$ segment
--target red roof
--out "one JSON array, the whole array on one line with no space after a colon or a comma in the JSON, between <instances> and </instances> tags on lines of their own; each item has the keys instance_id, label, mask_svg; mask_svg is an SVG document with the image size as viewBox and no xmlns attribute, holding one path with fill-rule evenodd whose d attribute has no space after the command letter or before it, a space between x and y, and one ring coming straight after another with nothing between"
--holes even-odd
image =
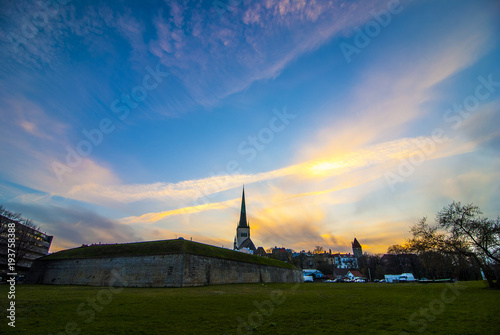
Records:
<instances>
[{"instance_id":1,"label":"red roof","mask_svg":"<svg viewBox=\"0 0 500 335\"><path fill-rule=\"evenodd\" d=\"M348 269L334 269L334 275L338 277L342 277L346 276L349 271Z\"/></svg>"},{"instance_id":2,"label":"red roof","mask_svg":"<svg viewBox=\"0 0 500 335\"><path fill-rule=\"evenodd\" d=\"M350 270L352 271L348 271L355 277L364 277L359 271L355 270Z\"/></svg>"}]
</instances>

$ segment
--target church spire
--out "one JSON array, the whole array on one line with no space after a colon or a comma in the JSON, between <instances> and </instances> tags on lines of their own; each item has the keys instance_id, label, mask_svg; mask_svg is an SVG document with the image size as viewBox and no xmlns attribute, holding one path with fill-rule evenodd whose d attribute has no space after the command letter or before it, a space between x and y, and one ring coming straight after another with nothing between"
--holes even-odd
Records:
<instances>
[{"instance_id":1,"label":"church spire","mask_svg":"<svg viewBox=\"0 0 500 335\"><path fill-rule=\"evenodd\" d=\"M234 248L234 250L241 250L245 251L246 250L252 253L256 250L255 246L250 238L250 228L247 220L245 200L244 185L243 187L242 200L241 207L240 218L236 232L236 238Z\"/></svg>"},{"instance_id":2,"label":"church spire","mask_svg":"<svg viewBox=\"0 0 500 335\"><path fill-rule=\"evenodd\" d=\"M244 189L244 185L243 187L242 201L241 208L240 219L239 221L238 228L248 228L248 226L246 214L245 198Z\"/></svg>"}]
</instances>

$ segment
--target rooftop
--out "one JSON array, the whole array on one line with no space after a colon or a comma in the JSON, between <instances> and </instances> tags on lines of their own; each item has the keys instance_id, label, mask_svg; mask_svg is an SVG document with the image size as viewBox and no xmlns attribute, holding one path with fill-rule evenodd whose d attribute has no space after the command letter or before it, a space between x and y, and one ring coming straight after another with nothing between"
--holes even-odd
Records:
<instances>
[{"instance_id":1,"label":"rooftop","mask_svg":"<svg viewBox=\"0 0 500 335\"><path fill-rule=\"evenodd\" d=\"M352 244L352 248L361 248L361 246L357 239L355 237L354 240Z\"/></svg>"}]
</instances>

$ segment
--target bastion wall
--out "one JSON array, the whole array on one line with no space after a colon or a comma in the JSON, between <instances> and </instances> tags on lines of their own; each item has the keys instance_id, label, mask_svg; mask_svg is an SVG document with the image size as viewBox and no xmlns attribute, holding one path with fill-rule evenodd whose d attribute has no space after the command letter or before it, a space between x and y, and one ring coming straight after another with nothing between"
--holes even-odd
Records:
<instances>
[{"instance_id":1,"label":"bastion wall","mask_svg":"<svg viewBox=\"0 0 500 335\"><path fill-rule=\"evenodd\" d=\"M303 281L301 272L296 269L244 262L232 260L184 253L185 254L176 254L118 257L109 257L69 259L39 259L34 262L25 283L38 284L71 285L142 287L183 287L219 284L246 283L299 282Z\"/></svg>"}]
</instances>

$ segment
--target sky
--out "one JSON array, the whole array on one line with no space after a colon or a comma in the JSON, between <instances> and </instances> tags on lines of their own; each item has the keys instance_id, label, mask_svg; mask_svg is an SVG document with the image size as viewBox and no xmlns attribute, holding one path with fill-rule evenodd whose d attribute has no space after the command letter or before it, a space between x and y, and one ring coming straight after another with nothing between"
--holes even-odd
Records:
<instances>
[{"instance_id":1,"label":"sky","mask_svg":"<svg viewBox=\"0 0 500 335\"><path fill-rule=\"evenodd\" d=\"M486 218L500 216L500 61L500 2L491 0L421 1L220 0L208 1L90 1L52 0L41 2L6 0L0 4L0 204L33 220L44 232L54 236L51 252L92 243L116 243L170 239L180 237L232 249L239 214L243 184L252 239L256 246L312 250L317 246L337 252L349 252L355 236L367 253L384 253L390 245L401 243L410 236L409 228L424 216L432 220L438 211L453 201L478 205Z\"/></svg>"}]
</instances>

